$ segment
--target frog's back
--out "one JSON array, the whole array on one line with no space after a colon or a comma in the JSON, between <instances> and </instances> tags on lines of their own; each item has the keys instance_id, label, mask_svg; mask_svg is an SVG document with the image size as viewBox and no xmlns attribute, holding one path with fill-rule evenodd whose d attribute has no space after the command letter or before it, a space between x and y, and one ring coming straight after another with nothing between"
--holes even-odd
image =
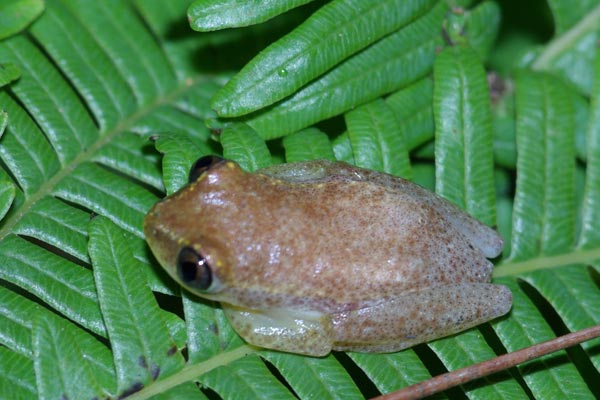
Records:
<instances>
[{"instance_id":1,"label":"frog's back","mask_svg":"<svg viewBox=\"0 0 600 400\"><path fill-rule=\"evenodd\" d=\"M485 257L449 219L425 190L405 180L339 163L321 161L258 172L265 175L265 182L259 181L255 184L269 187L268 191L261 190L262 207L253 217L252 229L259 229L263 233L249 232L246 238L263 238L263 242L258 244L238 237L240 248L255 246L262 248L253 260L240 260L238 275L239 283L257 287L268 283L282 288L288 299L321 298L323 311L355 306L357 300L364 302L428 287L451 283L489 281L492 265Z\"/></svg>"}]
</instances>

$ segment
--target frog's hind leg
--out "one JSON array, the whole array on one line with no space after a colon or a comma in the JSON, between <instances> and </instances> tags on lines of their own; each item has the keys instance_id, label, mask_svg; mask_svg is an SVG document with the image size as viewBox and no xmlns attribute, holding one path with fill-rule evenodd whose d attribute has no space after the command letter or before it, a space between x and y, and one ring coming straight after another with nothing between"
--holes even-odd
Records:
<instances>
[{"instance_id":1,"label":"frog's hind leg","mask_svg":"<svg viewBox=\"0 0 600 400\"><path fill-rule=\"evenodd\" d=\"M353 311L334 314L332 318L334 333L334 350L344 350L370 352L394 352L424 342L456 333L503 315L509 311L512 303L512 295L509 289L504 286L480 283L463 283L429 288L390 299L378 305Z\"/></svg>"}]
</instances>

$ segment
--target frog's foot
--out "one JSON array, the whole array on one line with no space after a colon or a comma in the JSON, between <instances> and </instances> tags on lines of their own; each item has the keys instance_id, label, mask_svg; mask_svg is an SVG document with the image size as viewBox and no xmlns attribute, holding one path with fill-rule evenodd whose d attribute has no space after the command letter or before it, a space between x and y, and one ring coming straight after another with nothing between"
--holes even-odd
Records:
<instances>
[{"instance_id":1,"label":"frog's foot","mask_svg":"<svg viewBox=\"0 0 600 400\"><path fill-rule=\"evenodd\" d=\"M333 328L329 317L318 312L301 312L284 309L253 310L222 304L222 307L235 330L241 336L249 343L256 346L288 352L317 356L327 355L332 349L332 340Z\"/></svg>"},{"instance_id":2,"label":"frog's foot","mask_svg":"<svg viewBox=\"0 0 600 400\"><path fill-rule=\"evenodd\" d=\"M436 287L410 293L387 301L372 307L331 315L335 333L333 349L368 352L394 352L424 342L456 333L505 314L509 311L512 303L512 294L506 286L478 283L463 283Z\"/></svg>"}]
</instances>

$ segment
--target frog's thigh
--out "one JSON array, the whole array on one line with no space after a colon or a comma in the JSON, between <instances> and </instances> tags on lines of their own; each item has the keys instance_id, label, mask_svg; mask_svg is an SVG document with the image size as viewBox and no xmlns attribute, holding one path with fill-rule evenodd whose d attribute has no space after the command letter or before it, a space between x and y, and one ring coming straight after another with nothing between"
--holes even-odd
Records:
<instances>
[{"instance_id":1,"label":"frog's thigh","mask_svg":"<svg viewBox=\"0 0 600 400\"><path fill-rule=\"evenodd\" d=\"M464 330L505 314L509 311L512 301L512 293L505 286L480 283L462 283L453 285L446 285L415 292L392 299L379 305L350 312L334 314L332 320L334 327L334 349L376 352L389 352L398 350Z\"/></svg>"},{"instance_id":2,"label":"frog's thigh","mask_svg":"<svg viewBox=\"0 0 600 400\"><path fill-rule=\"evenodd\" d=\"M222 307L235 330L241 336L249 343L261 347L283 351L318 356L322 356L327 354L331 351L333 342L332 340L333 330L330 317L317 313L294 313L290 310L280 309L263 310L259 311L235 307L222 303Z\"/></svg>"}]
</instances>

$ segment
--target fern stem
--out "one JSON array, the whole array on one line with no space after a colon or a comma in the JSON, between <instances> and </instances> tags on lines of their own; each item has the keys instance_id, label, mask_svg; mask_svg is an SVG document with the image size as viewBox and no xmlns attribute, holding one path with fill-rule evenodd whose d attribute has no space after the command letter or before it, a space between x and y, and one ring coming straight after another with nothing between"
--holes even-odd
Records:
<instances>
[{"instance_id":1,"label":"fern stem","mask_svg":"<svg viewBox=\"0 0 600 400\"><path fill-rule=\"evenodd\" d=\"M550 67L551 63L558 57L567 50L574 47L575 43L582 37L592 31L597 30L600 22L600 5L595 7L595 8L576 24L563 34L555 38L546 46L544 50L534 62L531 67L535 70L542 70Z\"/></svg>"},{"instance_id":2,"label":"fern stem","mask_svg":"<svg viewBox=\"0 0 600 400\"><path fill-rule=\"evenodd\" d=\"M166 378L156 382L148 386L128 397L129 400L135 400L148 399L186 382L195 380L200 376L215 368L229 364L239 359L256 352L258 348L248 345L243 345L231 351L222 353L201 363L188 365L178 372Z\"/></svg>"},{"instance_id":3,"label":"fern stem","mask_svg":"<svg viewBox=\"0 0 600 400\"><path fill-rule=\"evenodd\" d=\"M549 256L542 256L519 262L510 262L502 263L494 272L493 276L497 278L505 276L515 275L533 271L547 269L560 266L578 264L589 264L600 259L600 248L585 250L577 250L573 252Z\"/></svg>"}]
</instances>

